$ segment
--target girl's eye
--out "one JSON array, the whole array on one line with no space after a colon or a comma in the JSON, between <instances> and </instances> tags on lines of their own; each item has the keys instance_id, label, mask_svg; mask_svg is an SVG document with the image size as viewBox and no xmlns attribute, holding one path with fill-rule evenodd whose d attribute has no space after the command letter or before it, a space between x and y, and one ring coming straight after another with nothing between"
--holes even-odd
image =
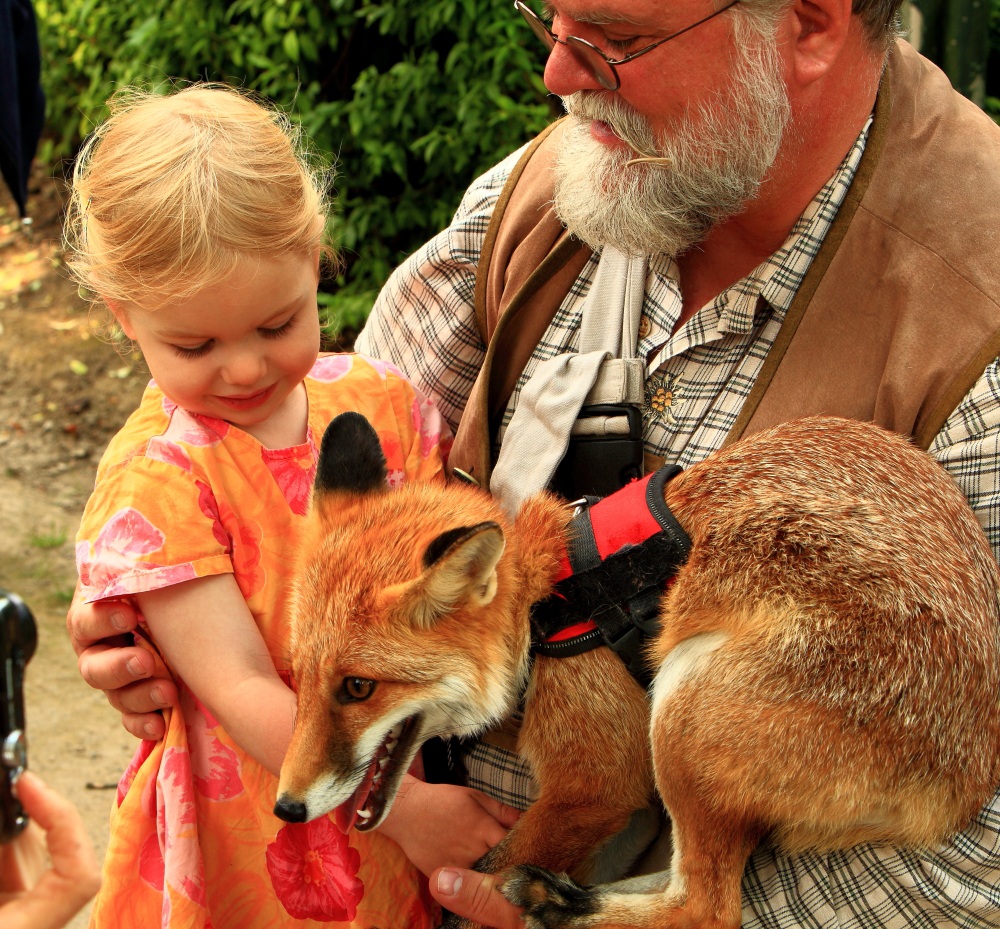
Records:
<instances>
[{"instance_id":1,"label":"girl's eye","mask_svg":"<svg viewBox=\"0 0 1000 929\"><path fill-rule=\"evenodd\" d=\"M206 354L212 348L212 342L211 340L199 346L191 348L173 345L172 347L176 354L182 358L191 359L197 358Z\"/></svg>"},{"instance_id":2,"label":"girl's eye","mask_svg":"<svg viewBox=\"0 0 1000 929\"><path fill-rule=\"evenodd\" d=\"M293 327L297 317L293 315L289 320L280 326L273 328L262 328L258 330L261 336L265 338L274 339L279 338L288 333Z\"/></svg>"}]
</instances>

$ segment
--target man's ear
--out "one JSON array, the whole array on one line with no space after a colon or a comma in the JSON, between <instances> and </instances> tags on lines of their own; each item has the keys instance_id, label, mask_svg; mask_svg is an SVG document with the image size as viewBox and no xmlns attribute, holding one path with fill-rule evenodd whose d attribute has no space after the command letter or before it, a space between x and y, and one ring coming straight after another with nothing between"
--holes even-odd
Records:
<instances>
[{"instance_id":1,"label":"man's ear","mask_svg":"<svg viewBox=\"0 0 1000 929\"><path fill-rule=\"evenodd\" d=\"M792 57L790 79L799 89L804 89L828 75L833 68L848 41L853 27L856 33L860 32L860 22L854 23L852 19L852 0L793 0L786 14L783 31L788 42ZM857 41L861 36L854 36L852 40Z\"/></svg>"}]
</instances>

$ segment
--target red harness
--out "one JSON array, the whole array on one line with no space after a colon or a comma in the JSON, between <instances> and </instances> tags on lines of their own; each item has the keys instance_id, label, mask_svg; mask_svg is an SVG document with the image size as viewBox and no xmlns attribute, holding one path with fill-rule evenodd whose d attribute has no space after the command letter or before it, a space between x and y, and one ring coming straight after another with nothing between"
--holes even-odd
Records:
<instances>
[{"instance_id":1,"label":"red harness","mask_svg":"<svg viewBox=\"0 0 1000 929\"><path fill-rule=\"evenodd\" d=\"M532 609L533 652L552 657L566 657L605 645L615 650L640 682L648 683L649 676L641 654L644 639L658 628L659 598L690 552L690 540L664 502L663 486L681 470L674 465L632 482L611 496L581 509L571 521L568 551L562 562L552 594Z\"/></svg>"}]
</instances>

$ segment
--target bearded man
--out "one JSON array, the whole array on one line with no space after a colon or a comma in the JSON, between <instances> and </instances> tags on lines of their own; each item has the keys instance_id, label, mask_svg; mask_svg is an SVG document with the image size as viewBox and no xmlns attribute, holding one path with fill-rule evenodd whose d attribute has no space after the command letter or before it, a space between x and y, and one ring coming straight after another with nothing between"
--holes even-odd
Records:
<instances>
[{"instance_id":1,"label":"bearded man","mask_svg":"<svg viewBox=\"0 0 1000 929\"><path fill-rule=\"evenodd\" d=\"M875 421L927 447L960 484L995 549L1000 553L1000 259L1000 128L952 90L943 74L895 37L899 0L807 0L551 0L544 20L520 0L516 5L549 52L544 81L569 114L536 144L514 154L471 185L450 226L404 263L387 284L358 343L359 351L395 362L436 403L458 433L449 466L505 497L562 480L558 470L577 413L603 395L605 367L623 360L642 375L613 402L641 408L640 467L696 463L730 438L803 415L825 413ZM753 854L743 878L744 927L993 927L1000 923L1000 792L962 834L932 853L865 847L834 855L781 855L766 842ZM492 878L462 868L496 843L534 794L531 776L500 730L461 750L468 788L409 781L383 827L431 878L431 892L450 910L499 929L523 925ZM158 720L148 711L175 698L141 649L107 649L97 641L135 623L122 606L114 619L94 608L74 608L68 623L85 678L110 693L131 732L155 736ZM537 428L559 419L565 442L539 442ZM570 395L570 417L546 401Z\"/></svg>"}]
</instances>

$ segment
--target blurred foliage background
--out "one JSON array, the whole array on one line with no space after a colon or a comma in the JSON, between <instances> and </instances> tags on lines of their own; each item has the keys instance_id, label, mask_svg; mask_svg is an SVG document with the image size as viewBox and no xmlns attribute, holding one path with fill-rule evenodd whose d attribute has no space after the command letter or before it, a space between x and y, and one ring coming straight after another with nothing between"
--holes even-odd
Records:
<instances>
[{"instance_id":1,"label":"blurred foliage background","mask_svg":"<svg viewBox=\"0 0 1000 929\"><path fill-rule=\"evenodd\" d=\"M56 172L68 166L85 135L103 117L105 100L117 86L132 84L168 89L171 81L222 80L244 86L267 97L300 121L314 144L335 165L336 219L332 236L346 259L340 278L324 285L323 303L330 329L360 327L383 281L405 256L447 223L469 181L536 133L559 109L542 84L544 53L508 0L420 0L416 2L365 0L35 0L43 58L43 82L48 99L47 134L37 157ZM903 21L915 46L944 67L957 88L1000 118L1000 0L908 0Z\"/></svg>"}]
</instances>

